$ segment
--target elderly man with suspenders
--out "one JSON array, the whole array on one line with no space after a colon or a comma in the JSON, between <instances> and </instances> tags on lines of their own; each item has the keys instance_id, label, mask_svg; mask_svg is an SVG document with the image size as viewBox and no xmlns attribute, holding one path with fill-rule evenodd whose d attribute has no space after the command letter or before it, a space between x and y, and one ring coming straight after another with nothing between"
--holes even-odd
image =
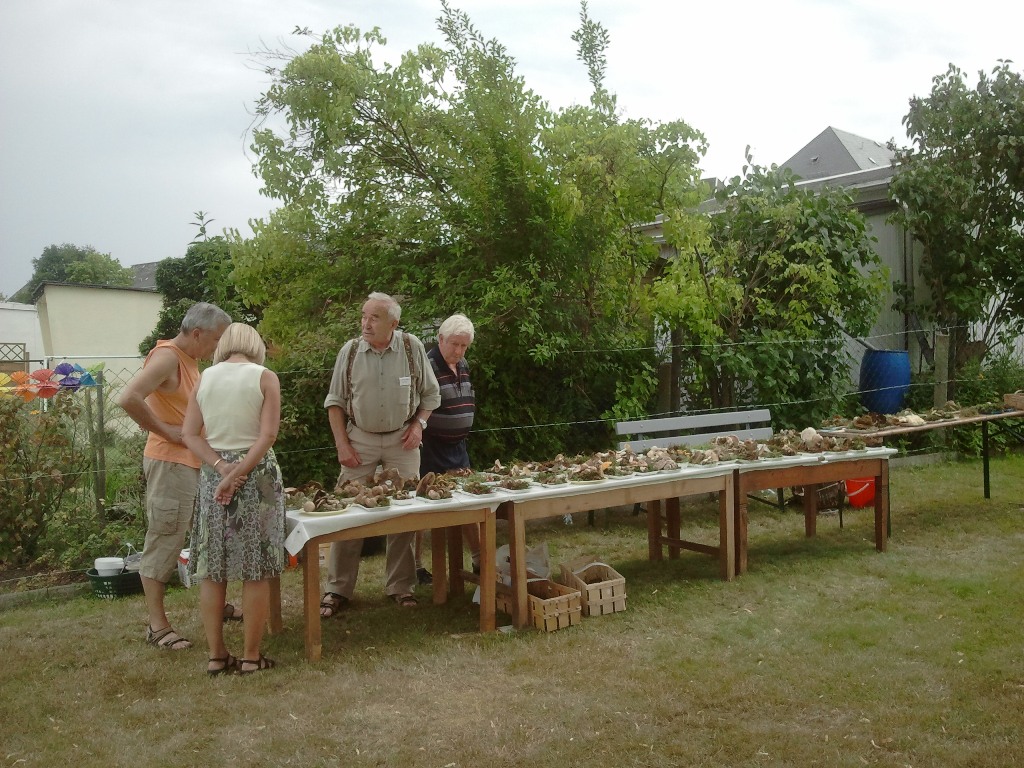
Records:
<instances>
[{"instance_id":1,"label":"elderly man with suspenders","mask_svg":"<svg viewBox=\"0 0 1024 768\"><path fill-rule=\"evenodd\" d=\"M363 480L373 475L378 465L397 469L403 478L418 477L422 434L431 412L440 405L439 387L422 343L414 336L398 330L402 307L390 295L372 292L362 307L361 336L344 344L337 357L329 391L325 402L340 464L339 485L351 480ZM349 604L357 579L362 540L333 543L329 557L327 586L321 602L321 616L329 619ZM413 532L388 536L385 593L401 607L415 607L416 574L413 547Z\"/></svg>"}]
</instances>

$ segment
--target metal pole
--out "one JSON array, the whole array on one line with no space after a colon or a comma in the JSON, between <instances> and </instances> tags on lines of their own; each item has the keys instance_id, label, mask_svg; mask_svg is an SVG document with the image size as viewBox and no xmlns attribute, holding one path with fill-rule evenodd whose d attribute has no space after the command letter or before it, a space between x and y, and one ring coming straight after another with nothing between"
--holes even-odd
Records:
<instances>
[{"instance_id":1,"label":"metal pole","mask_svg":"<svg viewBox=\"0 0 1024 768\"><path fill-rule=\"evenodd\" d=\"M982 432L983 471L984 499L991 499L990 490L989 444L988 422L984 420L981 424Z\"/></svg>"},{"instance_id":2,"label":"metal pole","mask_svg":"<svg viewBox=\"0 0 1024 768\"><path fill-rule=\"evenodd\" d=\"M98 370L96 374L97 388L97 429L98 433L96 447L97 464L96 469L96 492L97 500L103 520L106 520L105 500L106 496L106 489L105 482L106 478L105 465L105 401L104 390L105 384L102 370Z\"/></svg>"}]
</instances>

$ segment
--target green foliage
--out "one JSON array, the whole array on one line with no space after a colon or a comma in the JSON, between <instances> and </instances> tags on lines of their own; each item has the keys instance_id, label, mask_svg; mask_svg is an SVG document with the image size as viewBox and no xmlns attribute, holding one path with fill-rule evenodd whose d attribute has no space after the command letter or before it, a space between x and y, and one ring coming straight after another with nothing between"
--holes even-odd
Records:
<instances>
[{"instance_id":1,"label":"green foliage","mask_svg":"<svg viewBox=\"0 0 1024 768\"><path fill-rule=\"evenodd\" d=\"M339 334L336 327L311 329L295 337L290 344L280 349L267 364L278 371L281 387L281 421L275 451L281 467L285 485L298 485L315 480L327 488L333 487L340 469L323 402L329 386L336 354L342 343L355 334Z\"/></svg>"},{"instance_id":2,"label":"green foliage","mask_svg":"<svg viewBox=\"0 0 1024 768\"><path fill-rule=\"evenodd\" d=\"M81 247L66 243L46 247L40 257L33 259L34 273L28 284L11 297L13 301L27 303L42 282L53 282L114 286L131 286L134 274L130 268L124 267L108 254L98 252L91 246Z\"/></svg>"},{"instance_id":3,"label":"green foliage","mask_svg":"<svg viewBox=\"0 0 1024 768\"><path fill-rule=\"evenodd\" d=\"M85 436L79 429L79 408L74 394L62 392L46 402L45 411L38 400L30 405L13 396L0 397L0 564L17 565L29 563L37 556L46 518L58 509L66 493L75 487L89 462Z\"/></svg>"},{"instance_id":4,"label":"green foliage","mask_svg":"<svg viewBox=\"0 0 1024 768\"><path fill-rule=\"evenodd\" d=\"M115 437L105 454L106 499L104 504L99 510L93 502L92 489L86 484L81 484L65 495L59 504L46 513L43 533L38 542L36 565L66 570L89 568L96 557L115 555L130 542L136 550L141 550L146 530L145 500L145 481L142 468L145 433L138 432L126 437Z\"/></svg>"},{"instance_id":5,"label":"green foliage","mask_svg":"<svg viewBox=\"0 0 1024 768\"><path fill-rule=\"evenodd\" d=\"M909 112L903 120L915 148L897 150L898 171L890 187L891 197L900 204L891 219L908 230L925 247L919 270L926 289L920 292L905 286L901 292L906 308L946 328L981 323L978 339L989 349L1003 334L1018 335L1024 326L1024 184L1024 78L1003 61L988 74L980 71L977 86L969 89L964 73L953 65L943 74L934 78L930 96L911 99ZM956 341L961 344L969 340L965 331Z\"/></svg>"},{"instance_id":6,"label":"green foliage","mask_svg":"<svg viewBox=\"0 0 1024 768\"><path fill-rule=\"evenodd\" d=\"M232 263L229 243L223 236L207 237L203 228L204 240L190 243L183 258L168 258L159 263L156 272L156 285L163 298L163 304L155 330L140 343L139 352L145 356L159 340L173 338L178 334L181 322L190 306L200 301L212 303L223 309L234 319L241 322L256 323L260 317L259 308L246 304L237 293L232 278Z\"/></svg>"},{"instance_id":7,"label":"green foliage","mask_svg":"<svg viewBox=\"0 0 1024 768\"><path fill-rule=\"evenodd\" d=\"M145 535L146 524L144 506L124 510L125 514L109 520L96 510L90 499L80 493L70 495L46 516L45 532L39 543L37 565L65 570L73 570L91 567L95 558L127 553L121 549L131 542L135 549L141 550Z\"/></svg>"},{"instance_id":8,"label":"green foliage","mask_svg":"<svg viewBox=\"0 0 1024 768\"><path fill-rule=\"evenodd\" d=\"M679 251L654 289L655 314L663 325L681 330L682 375L689 384L690 405L698 407L731 408L749 404L772 404L776 425L798 427L821 421L841 405L840 398L846 389L849 361L843 351L843 329L854 335L866 335L877 312L887 277L872 249L863 217L852 207L852 200L844 190L826 189L817 193L797 188L789 171L753 165L717 194L718 209L702 230L683 214L665 223L665 239Z\"/></svg>"},{"instance_id":9,"label":"green foliage","mask_svg":"<svg viewBox=\"0 0 1024 768\"><path fill-rule=\"evenodd\" d=\"M255 222L253 240L232 239L232 253L239 290L248 301L265 307L261 329L287 355L294 346L303 360L332 362L340 343L357 332L359 308L369 290L383 290L402 299L404 328L421 335L453 312L465 312L478 329L470 358L479 404L472 449L474 463L607 445L609 434L604 418L616 408L624 371L653 370L651 324L644 311L645 277L658 260L656 247L636 226L664 212L696 204L697 162L704 149L703 137L680 121L657 126L645 121L618 122L602 81L605 32L582 11L577 43L595 89L594 106L553 113L516 73L514 62L498 41L484 39L465 15L442 3L443 47L423 45L405 54L398 65L375 65L373 47L385 43L377 30L364 34L352 27L334 29L280 69L256 108L261 117L283 117L288 131L255 130L252 143L266 192L284 203L264 221ZM330 370L322 383L310 380L308 413L321 406ZM281 450L297 449L286 436Z\"/></svg>"},{"instance_id":10,"label":"green foliage","mask_svg":"<svg viewBox=\"0 0 1024 768\"><path fill-rule=\"evenodd\" d=\"M964 364L956 373L956 401L962 408L990 404L1002 405L1002 395L1024 389L1024 362L1010 350L1004 347L984 360L973 359ZM975 424L954 429L937 430L924 433L912 442L917 449L936 448L955 451L966 456L980 456L982 451L981 429ZM928 370L914 376L907 398L906 407L923 414L933 407L934 371ZM1021 444L997 425L989 428L990 453L1002 452Z\"/></svg>"}]
</instances>

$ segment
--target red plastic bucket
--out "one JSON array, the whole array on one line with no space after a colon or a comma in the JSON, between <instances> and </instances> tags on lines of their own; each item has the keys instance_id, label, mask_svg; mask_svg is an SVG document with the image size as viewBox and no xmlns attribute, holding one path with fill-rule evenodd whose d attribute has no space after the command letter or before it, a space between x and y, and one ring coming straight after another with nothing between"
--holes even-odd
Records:
<instances>
[{"instance_id":1,"label":"red plastic bucket","mask_svg":"<svg viewBox=\"0 0 1024 768\"><path fill-rule=\"evenodd\" d=\"M866 478L846 480L845 485L847 497L851 506L856 508L868 506L874 502L875 496L875 478Z\"/></svg>"}]
</instances>

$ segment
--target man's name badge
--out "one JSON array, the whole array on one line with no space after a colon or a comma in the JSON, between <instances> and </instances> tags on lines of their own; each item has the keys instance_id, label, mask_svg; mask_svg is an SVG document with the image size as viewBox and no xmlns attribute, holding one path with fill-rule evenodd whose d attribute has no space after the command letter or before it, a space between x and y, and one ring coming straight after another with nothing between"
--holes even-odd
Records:
<instances>
[{"instance_id":1,"label":"man's name badge","mask_svg":"<svg viewBox=\"0 0 1024 768\"><path fill-rule=\"evenodd\" d=\"M400 386L411 386L411 376L404 376L399 378L399 382Z\"/></svg>"}]
</instances>

